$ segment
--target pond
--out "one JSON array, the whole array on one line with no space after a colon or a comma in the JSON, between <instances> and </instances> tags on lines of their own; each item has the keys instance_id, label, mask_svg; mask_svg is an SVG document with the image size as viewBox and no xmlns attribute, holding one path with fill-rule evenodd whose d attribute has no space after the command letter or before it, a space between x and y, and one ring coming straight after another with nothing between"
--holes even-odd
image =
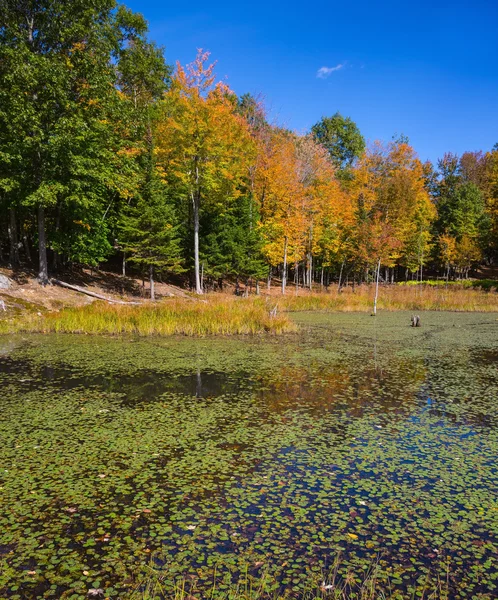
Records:
<instances>
[{"instance_id":1,"label":"pond","mask_svg":"<svg viewBox=\"0 0 498 600\"><path fill-rule=\"evenodd\" d=\"M214 338L111 338L84 336L25 336L0 338L0 502L0 595L4 598L85 598L88 588L103 588L107 598L123 598L147 569L160 573L165 587L182 578L201 596L216 583L220 594L232 582L265 576L269 588L299 597L312 580L363 581L372 571L392 597L411 598L428 589L443 589L452 598L497 598L498 590L498 314L423 313L421 329L410 328L410 314L401 312L378 315L295 313L300 332L280 337Z\"/></svg>"}]
</instances>

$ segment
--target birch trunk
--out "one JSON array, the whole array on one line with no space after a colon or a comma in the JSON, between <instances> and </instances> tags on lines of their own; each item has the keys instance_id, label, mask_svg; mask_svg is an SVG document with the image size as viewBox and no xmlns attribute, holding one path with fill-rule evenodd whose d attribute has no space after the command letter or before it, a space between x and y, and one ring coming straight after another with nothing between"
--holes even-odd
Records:
<instances>
[{"instance_id":1,"label":"birch trunk","mask_svg":"<svg viewBox=\"0 0 498 600\"><path fill-rule=\"evenodd\" d=\"M199 245L199 204L198 199L194 193L192 196L193 208L194 230L194 262L195 282L196 294L202 294L203 292L201 284L200 273Z\"/></svg>"},{"instance_id":2,"label":"birch trunk","mask_svg":"<svg viewBox=\"0 0 498 600\"><path fill-rule=\"evenodd\" d=\"M379 289L380 268L381 264L380 258L379 257L376 273L376 285L374 301L373 310L373 316L376 316L377 312L378 291Z\"/></svg>"},{"instance_id":3,"label":"birch trunk","mask_svg":"<svg viewBox=\"0 0 498 600\"><path fill-rule=\"evenodd\" d=\"M338 289L338 293L342 292L341 291L342 285L342 276L344 265L344 260L341 265L340 273L339 276Z\"/></svg>"},{"instance_id":4,"label":"birch trunk","mask_svg":"<svg viewBox=\"0 0 498 600\"><path fill-rule=\"evenodd\" d=\"M150 265L149 271L150 291L150 297L151 301L155 301L155 292L154 273L154 269L153 265Z\"/></svg>"},{"instance_id":5,"label":"birch trunk","mask_svg":"<svg viewBox=\"0 0 498 600\"><path fill-rule=\"evenodd\" d=\"M39 269L38 280L41 285L45 285L49 284L48 273L46 243L45 220L45 214L44 207L40 204L38 207L38 227L39 249Z\"/></svg>"},{"instance_id":6,"label":"birch trunk","mask_svg":"<svg viewBox=\"0 0 498 600\"><path fill-rule=\"evenodd\" d=\"M284 260L283 264L282 281L282 285L281 292L282 290L282 295L285 295L286 288L287 272L287 251L288 239L286 236L284 239Z\"/></svg>"},{"instance_id":7,"label":"birch trunk","mask_svg":"<svg viewBox=\"0 0 498 600\"><path fill-rule=\"evenodd\" d=\"M9 223L8 230L10 246L10 251L9 255L10 263L12 268L18 266L19 262L19 248L17 232L17 225L15 208L11 207L9 210Z\"/></svg>"}]
</instances>

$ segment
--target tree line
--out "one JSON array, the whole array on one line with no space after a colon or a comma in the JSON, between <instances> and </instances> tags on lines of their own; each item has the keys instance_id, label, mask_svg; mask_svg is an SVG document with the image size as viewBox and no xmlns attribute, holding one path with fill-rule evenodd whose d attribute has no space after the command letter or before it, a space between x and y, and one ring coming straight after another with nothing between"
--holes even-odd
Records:
<instances>
[{"instance_id":1,"label":"tree line","mask_svg":"<svg viewBox=\"0 0 498 600\"><path fill-rule=\"evenodd\" d=\"M48 284L50 272L72 265L97 266L109 260L120 261L123 275L130 269L150 278L152 297L156 277L181 276L199 293L211 287L221 288L227 278L259 286L277 276L284 294L289 283L308 287L353 281L422 279L427 267L448 278L467 276L472 266L498 257L498 146L487 152L465 152L461 157L448 153L435 165L422 163L404 135L385 143L367 144L355 123L339 114L323 118L303 135L269 122L262 103L248 93L239 97L224 83L218 82L208 54L200 51L192 65L171 67L164 60L163 50L149 40L144 18L111 0L4 0L0 9L0 259L14 267L38 264L39 282Z\"/></svg>"}]
</instances>

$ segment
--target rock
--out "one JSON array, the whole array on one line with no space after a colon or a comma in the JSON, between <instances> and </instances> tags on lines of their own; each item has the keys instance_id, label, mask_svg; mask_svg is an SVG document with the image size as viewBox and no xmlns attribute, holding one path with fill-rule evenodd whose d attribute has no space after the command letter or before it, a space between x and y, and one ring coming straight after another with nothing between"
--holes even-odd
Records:
<instances>
[{"instance_id":1,"label":"rock","mask_svg":"<svg viewBox=\"0 0 498 600\"><path fill-rule=\"evenodd\" d=\"M0 274L0 289L10 289L12 286L12 282L7 276Z\"/></svg>"},{"instance_id":2,"label":"rock","mask_svg":"<svg viewBox=\"0 0 498 600\"><path fill-rule=\"evenodd\" d=\"M97 600L104 599L105 595L104 594L104 590L100 588L92 588L94 589L89 589L87 593L87 597L90 599Z\"/></svg>"}]
</instances>

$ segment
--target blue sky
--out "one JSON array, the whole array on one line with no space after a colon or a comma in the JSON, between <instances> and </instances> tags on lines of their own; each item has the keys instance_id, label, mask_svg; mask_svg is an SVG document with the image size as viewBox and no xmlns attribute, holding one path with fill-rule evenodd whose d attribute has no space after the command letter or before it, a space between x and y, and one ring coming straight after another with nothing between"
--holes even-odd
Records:
<instances>
[{"instance_id":1,"label":"blue sky","mask_svg":"<svg viewBox=\"0 0 498 600\"><path fill-rule=\"evenodd\" d=\"M246 92L262 95L275 120L302 133L323 116L338 112L355 120L367 140L390 140L395 133L407 135L422 159L435 160L447 151L461 153L466 150L490 149L498 140L498 0L436 1L387 1L349 0L321 2L313 0L299 3L255 0L251 2L165 2L158 0L124 0L129 7L142 13L149 22L151 38L164 47L168 62L192 62L198 47L210 51L217 62L217 73L239 94Z\"/></svg>"}]
</instances>

